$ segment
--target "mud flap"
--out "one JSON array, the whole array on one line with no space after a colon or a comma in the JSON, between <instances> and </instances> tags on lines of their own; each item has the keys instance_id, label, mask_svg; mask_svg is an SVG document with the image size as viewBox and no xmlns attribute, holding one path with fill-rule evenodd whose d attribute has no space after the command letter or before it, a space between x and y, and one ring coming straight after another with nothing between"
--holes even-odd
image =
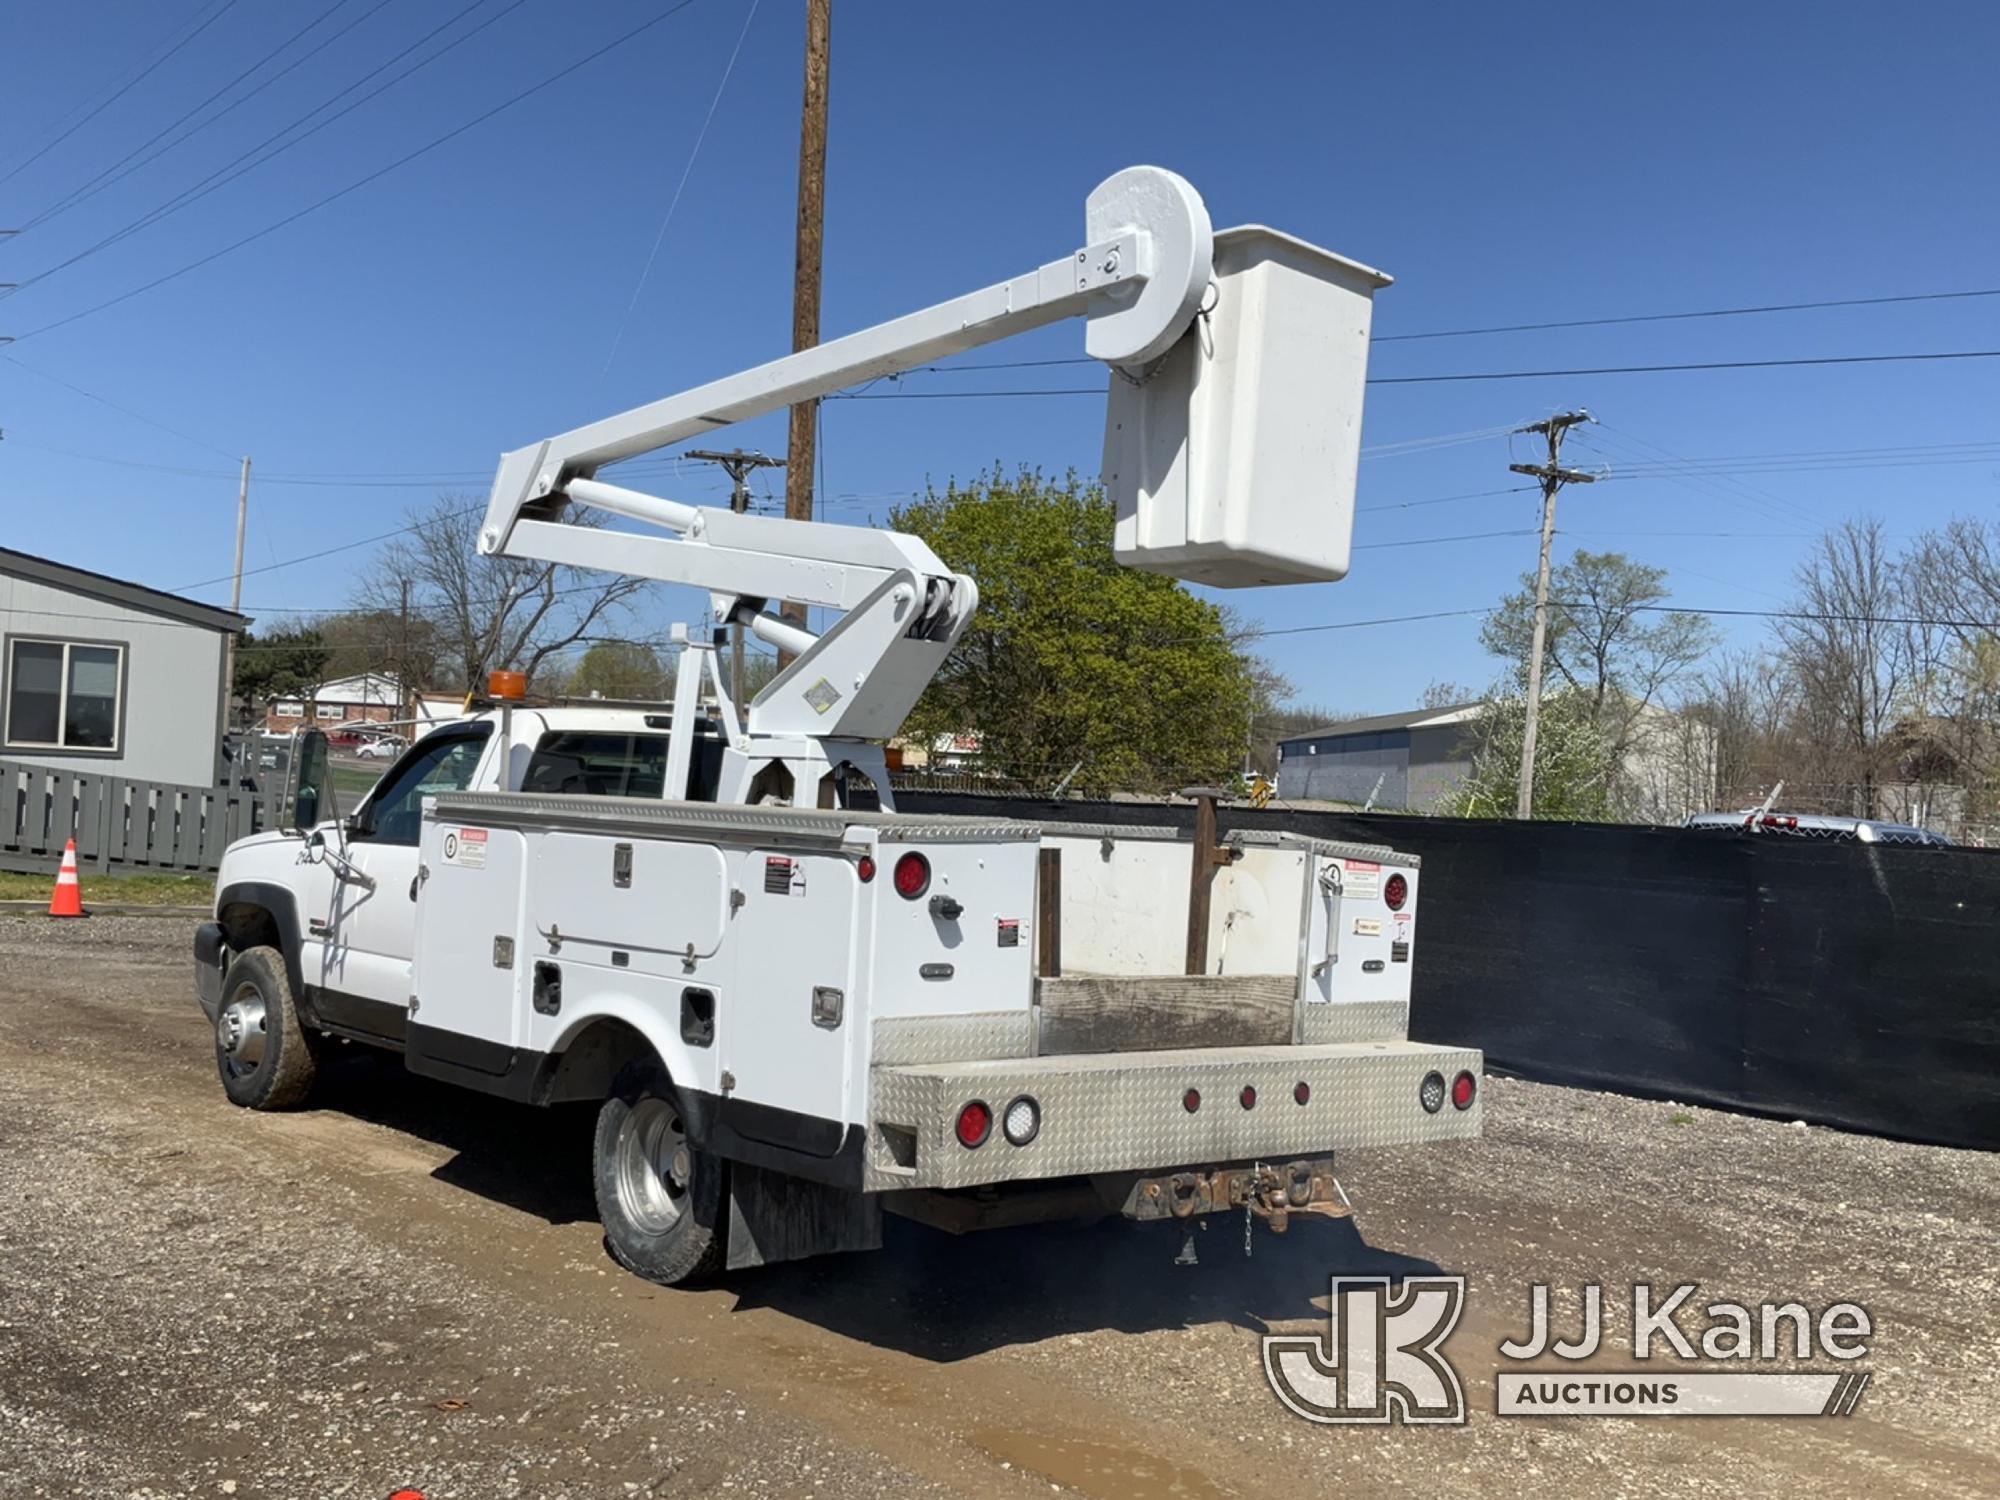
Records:
<instances>
[{"instance_id":1,"label":"mud flap","mask_svg":"<svg viewBox=\"0 0 2000 1500\"><path fill-rule=\"evenodd\" d=\"M765 1168L734 1162L730 1164L727 1269L734 1270L834 1253L881 1248L881 1205L875 1196L819 1184Z\"/></svg>"}]
</instances>

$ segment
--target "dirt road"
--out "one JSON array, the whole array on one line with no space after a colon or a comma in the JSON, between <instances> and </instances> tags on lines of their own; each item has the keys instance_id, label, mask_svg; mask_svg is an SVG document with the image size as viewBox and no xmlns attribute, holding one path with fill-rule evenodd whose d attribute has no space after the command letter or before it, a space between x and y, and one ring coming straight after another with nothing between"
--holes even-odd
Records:
<instances>
[{"instance_id":1,"label":"dirt road","mask_svg":"<svg viewBox=\"0 0 2000 1500\"><path fill-rule=\"evenodd\" d=\"M359 1497L415 1485L432 1500L737 1493L870 1495L1082 1493L1102 1500L1330 1493L1651 1493L1992 1494L2000 1467L2000 1159L1493 1079L1486 1139L1475 1148L1354 1155L1341 1168L1360 1217L1259 1236L1245 1261L1240 1220L1213 1223L1193 1269L1172 1264L1177 1237L1121 1224L952 1238L892 1220L883 1253L738 1274L712 1290L669 1293L626 1276L601 1251L587 1175L590 1112L534 1112L409 1078L394 1060L350 1052L328 1069L311 1111L255 1116L225 1104L190 985L186 925L156 918L0 919L0 1495ZM1525 1330L1528 1284L1602 1282L1614 1303L1636 1279L1744 1301L1862 1302L1875 1320L1867 1398L1847 1420L1500 1419L1492 1414L1497 1342ZM1448 1347L1474 1403L1469 1426L1426 1430L1314 1427L1282 1410L1260 1375L1259 1333L1323 1331L1330 1274L1440 1268L1469 1277L1468 1314ZM1557 1298L1558 1326L1574 1326L1574 1295Z\"/></svg>"}]
</instances>

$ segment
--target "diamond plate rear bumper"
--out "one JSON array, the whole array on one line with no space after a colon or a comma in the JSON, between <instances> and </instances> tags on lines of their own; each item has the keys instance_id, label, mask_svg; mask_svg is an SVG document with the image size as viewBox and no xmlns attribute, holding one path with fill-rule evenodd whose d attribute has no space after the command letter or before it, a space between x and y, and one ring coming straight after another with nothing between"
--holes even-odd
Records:
<instances>
[{"instance_id":1,"label":"diamond plate rear bumper","mask_svg":"<svg viewBox=\"0 0 2000 1500\"><path fill-rule=\"evenodd\" d=\"M1482 1129L1484 1089L1469 1110L1426 1114L1419 1101L1420 1082L1433 1070L1449 1081L1460 1071L1482 1072L1479 1050L1382 1041L1031 1058L876 1067L871 1071L872 1113L866 1180L867 1189L944 1189L1104 1172L1157 1172L1178 1167L1260 1159L1287 1161L1346 1148L1394 1146L1478 1137ZM1041 1131L1023 1148L1006 1141L998 1124L1010 1101L1025 1094L1038 1101ZM993 1109L994 1127L984 1145L968 1150L954 1136L959 1108L977 1098ZM1203 1096L1199 1110L1187 1112L1182 1096L1192 1087ZM1258 1091L1255 1108L1244 1109L1238 1098L1246 1084ZM1295 1104L1292 1090L1302 1081L1311 1087L1307 1105Z\"/></svg>"}]
</instances>

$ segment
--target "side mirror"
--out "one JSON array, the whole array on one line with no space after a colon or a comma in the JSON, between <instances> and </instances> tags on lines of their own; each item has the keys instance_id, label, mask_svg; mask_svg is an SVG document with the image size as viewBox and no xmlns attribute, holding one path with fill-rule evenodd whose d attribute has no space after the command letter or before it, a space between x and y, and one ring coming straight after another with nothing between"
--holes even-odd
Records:
<instances>
[{"instance_id":1,"label":"side mirror","mask_svg":"<svg viewBox=\"0 0 2000 1500\"><path fill-rule=\"evenodd\" d=\"M288 829L295 832L310 830L326 816L337 815L332 783L329 753L325 734L315 729L299 732L293 745L285 798Z\"/></svg>"}]
</instances>

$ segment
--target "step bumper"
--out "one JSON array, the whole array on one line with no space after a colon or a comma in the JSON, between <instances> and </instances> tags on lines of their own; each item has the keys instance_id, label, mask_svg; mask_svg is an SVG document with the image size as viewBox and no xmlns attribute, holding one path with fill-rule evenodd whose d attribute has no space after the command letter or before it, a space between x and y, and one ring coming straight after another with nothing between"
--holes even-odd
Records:
<instances>
[{"instance_id":1,"label":"step bumper","mask_svg":"<svg viewBox=\"0 0 2000 1500\"><path fill-rule=\"evenodd\" d=\"M876 1067L872 1071L866 1186L872 1190L947 1189L1098 1173L1142 1172L1252 1160L1290 1161L1348 1148L1387 1147L1476 1138L1483 1127L1484 1087L1467 1110L1456 1109L1448 1096L1438 1113L1426 1112L1420 1099L1426 1075L1439 1074L1448 1090L1460 1071L1482 1077L1482 1054L1476 1049L1383 1041L1065 1056ZM966 1148L955 1137L959 1111L976 1099L992 1111L993 1126L981 1146ZM1034 1139L1017 1147L1002 1127L1011 1103L1032 1099L1040 1117ZM1297 1104L1293 1092L1299 1083L1308 1085L1308 1103ZM1240 1103L1246 1086L1257 1091L1254 1108ZM1184 1107L1190 1088L1200 1094L1199 1109Z\"/></svg>"}]
</instances>

